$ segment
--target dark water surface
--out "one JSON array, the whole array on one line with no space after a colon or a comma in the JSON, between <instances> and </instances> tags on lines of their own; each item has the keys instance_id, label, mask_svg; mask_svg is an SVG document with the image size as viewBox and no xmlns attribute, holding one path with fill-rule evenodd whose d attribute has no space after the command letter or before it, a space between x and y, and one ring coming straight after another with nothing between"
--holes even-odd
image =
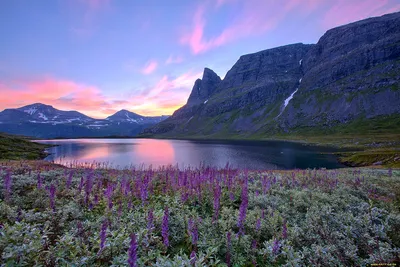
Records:
<instances>
[{"instance_id":1,"label":"dark water surface","mask_svg":"<svg viewBox=\"0 0 400 267\"><path fill-rule=\"evenodd\" d=\"M297 143L278 141L206 141L172 140L140 139L66 139L64 140L42 140L37 142L59 145L48 149L51 154L45 160L63 164L76 163L91 163L96 162L107 163L117 168L121 168L141 165L157 167L170 164L185 167L189 166L196 167L203 163L208 166L223 167L229 162L232 167L239 168L245 168L255 170L259 169L328 168L326 169L345 167L337 162L337 158L331 153L337 151L332 148L311 146L307 146Z\"/></svg>"}]
</instances>

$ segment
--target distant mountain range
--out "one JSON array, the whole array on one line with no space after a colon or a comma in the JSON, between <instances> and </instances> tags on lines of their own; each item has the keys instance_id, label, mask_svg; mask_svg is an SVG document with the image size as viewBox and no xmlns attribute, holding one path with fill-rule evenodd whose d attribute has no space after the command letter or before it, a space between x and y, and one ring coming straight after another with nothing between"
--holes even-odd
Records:
<instances>
[{"instance_id":1,"label":"distant mountain range","mask_svg":"<svg viewBox=\"0 0 400 267\"><path fill-rule=\"evenodd\" d=\"M389 131L395 131L399 127L396 123L400 117L400 12L355 22L329 30L321 37L317 44L304 44L300 43L283 46L241 56L222 80L214 71L205 68L202 79L196 81L186 104L167 119L143 131L142 136L192 138L262 138L277 134L283 134L343 131L345 126L355 132L357 127L375 132L383 127Z\"/></svg>"},{"instance_id":2,"label":"distant mountain range","mask_svg":"<svg viewBox=\"0 0 400 267\"><path fill-rule=\"evenodd\" d=\"M119 136L135 136L145 128L160 122L169 116L158 116L152 117L142 116L126 110L122 110L104 119L94 119L76 111L65 111L59 110L49 105L38 103L34 104L14 109L6 109L0 113L0 132L36 137L37 138L56 138L61 137L65 138L84 137Z\"/></svg>"}]
</instances>

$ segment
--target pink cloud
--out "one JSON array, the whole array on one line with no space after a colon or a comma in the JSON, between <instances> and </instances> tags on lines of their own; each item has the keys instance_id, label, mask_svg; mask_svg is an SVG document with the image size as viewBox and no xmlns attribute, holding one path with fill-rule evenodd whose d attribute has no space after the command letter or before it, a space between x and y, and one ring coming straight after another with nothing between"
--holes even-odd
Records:
<instances>
[{"instance_id":1,"label":"pink cloud","mask_svg":"<svg viewBox=\"0 0 400 267\"><path fill-rule=\"evenodd\" d=\"M133 96L130 100L132 107L128 110L142 114L150 115L171 114L176 110L185 104L195 81L198 78L203 74L201 72L197 73L188 72L174 78L165 75L153 86L147 88L143 94Z\"/></svg>"},{"instance_id":2,"label":"pink cloud","mask_svg":"<svg viewBox=\"0 0 400 267\"><path fill-rule=\"evenodd\" d=\"M232 24L223 29L219 35L209 38L205 37L205 30L207 22L205 17L206 11L210 7L206 4L199 5L193 17L192 28L180 37L180 42L184 45L188 45L191 49L193 54L199 54L209 50L226 44L241 38L249 36L262 34L275 27L277 23L285 14L282 9L282 4L279 2L271 2L263 0L251 0L243 2L229 1L226 0L217 2L217 5L228 3L238 3L242 5L240 9L241 11L234 20Z\"/></svg>"},{"instance_id":3,"label":"pink cloud","mask_svg":"<svg viewBox=\"0 0 400 267\"><path fill-rule=\"evenodd\" d=\"M55 106L57 108L67 110L77 110L82 112L87 115L99 118L109 115L102 109L108 109L113 107L112 101L110 101L103 96L98 88L94 86L87 85L76 83L72 81L56 79L50 77L34 80L17 80L6 83L0 84L0 109L13 108L38 102Z\"/></svg>"},{"instance_id":4,"label":"pink cloud","mask_svg":"<svg viewBox=\"0 0 400 267\"><path fill-rule=\"evenodd\" d=\"M156 70L158 66L158 62L154 60L152 60L146 63L146 64L141 71L143 74L147 75L152 73Z\"/></svg>"},{"instance_id":5,"label":"pink cloud","mask_svg":"<svg viewBox=\"0 0 400 267\"><path fill-rule=\"evenodd\" d=\"M165 63L166 65L175 64L182 63L184 61L183 57L179 56L176 56L170 55L166 61Z\"/></svg>"}]
</instances>

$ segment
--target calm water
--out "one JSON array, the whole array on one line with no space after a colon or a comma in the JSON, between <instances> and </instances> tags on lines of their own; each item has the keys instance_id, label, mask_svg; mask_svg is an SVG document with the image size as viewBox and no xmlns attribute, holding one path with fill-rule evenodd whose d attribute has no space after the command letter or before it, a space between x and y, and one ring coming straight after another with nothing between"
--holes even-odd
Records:
<instances>
[{"instance_id":1,"label":"calm water","mask_svg":"<svg viewBox=\"0 0 400 267\"><path fill-rule=\"evenodd\" d=\"M172 164L180 167L189 166L197 167L202 164L218 167L223 167L228 163L235 168L260 169L288 169L297 168L301 169L312 168L337 168L345 166L338 163L335 156L327 153L334 152L332 148L305 146L297 143L274 141L198 141L176 140L134 139L72 139L68 140L43 140L38 142L60 145L47 150L51 153L46 160L64 164L73 162L86 163L100 162L112 164L113 167L122 168L142 164L155 167Z\"/></svg>"}]
</instances>

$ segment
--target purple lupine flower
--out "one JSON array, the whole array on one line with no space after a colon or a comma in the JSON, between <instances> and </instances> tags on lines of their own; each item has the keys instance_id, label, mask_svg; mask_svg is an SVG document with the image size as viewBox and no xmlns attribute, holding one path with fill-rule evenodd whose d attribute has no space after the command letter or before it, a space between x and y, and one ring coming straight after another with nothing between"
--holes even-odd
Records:
<instances>
[{"instance_id":1,"label":"purple lupine flower","mask_svg":"<svg viewBox=\"0 0 400 267\"><path fill-rule=\"evenodd\" d=\"M165 208L163 219L162 222L162 235L164 244L167 248L169 245L169 239L168 241L169 235L169 218L169 214L168 207Z\"/></svg>"},{"instance_id":2,"label":"purple lupine flower","mask_svg":"<svg viewBox=\"0 0 400 267\"><path fill-rule=\"evenodd\" d=\"M104 220L104 221L101 228L100 235L100 249L98 253L102 253L100 252L104 249L106 240L107 229L108 225L108 221L106 220Z\"/></svg>"},{"instance_id":3,"label":"purple lupine flower","mask_svg":"<svg viewBox=\"0 0 400 267\"><path fill-rule=\"evenodd\" d=\"M72 183L73 173L74 173L73 170L71 170L67 179L66 184L66 188L69 189Z\"/></svg>"},{"instance_id":4,"label":"purple lupine flower","mask_svg":"<svg viewBox=\"0 0 400 267\"><path fill-rule=\"evenodd\" d=\"M388 171L388 176L391 177L392 177L392 168L389 168Z\"/></svg>"},{"instance_id":5,"label":"purple lupine flower","mask_svg":"<svg viewBox=\"0 0 400 267\"><path fill-rule=\"evenodd\" d=\"M111 210L113 206L112 198L113 192L113 186L110 182L107 186L107 188L105 192L105 195L108 201L108 208Z\"/></svg>"},{"instance_id":6,"label":"purple lupine flower","mask_svg":"<svg viewBox=\"0 0 400 267\"><path fill-rule=\"evenodd\" d=\"M226 264L229 266L231 266L231 244L232 246L231 241L231 233L230 231L226 233L227 241L227 245L226 260Z\"/></svg>"},{"instance_id":7,"label":"purple lupine flower","mask_svg":"<svg viewBox=\"0 0 400 267\"><path fill-rule=\"evenodd\" d=\"M275 256L276 255L279 253L281 245L279 240L275 238L273 243L272 252Z\"/></svg>"},{"instance_id":8,"label":"purple lupine flower","mask_svg":"<svg viewBox=\"0 0 400 267\"><path fill-rule=\"evenodd\" d=\"M55 210L55 200L56 192L56 188L54 184L51 184L49 189L49 193L50 207L54 212Z\"/></svg>"},{"instance_id":9,"label":"purple lupine flower","mask_svg":"<svg viewBox=\"0 0 400 267\"><path fill-rule=\"evenodd\" d=\"M257 242L254 238L251 245L252 250L256 250L257 248Z\"/></svg>"},{"instance_id":10,"label":"purple lupine flower","mask_svg":"<svg viewBox=\"0 0 400 267\"><path fill-rule=\"evenodd\" d=\"M256 231L259 232L261 228L261 220L259 217L256 222Z\"/></svg>"},{"instance_id":11,"label":"purple lupine flower","mask_svg":"<svg viewBox=\"0 0 400 267\"><path fill-rule=\"evenodd\" d=\"M197 253L193 250L190 255L190 263L192 266L196 266L195 265L197 259L196 254Z\"/></svg>"},{"instance_id":12,"label":"purple lupine flower","mask_svg":"<svg viewBox=\"0 0 400 267\"><path fill-rule=\"evenodd\" d=\"M198 240L198 231L197 226L195 222L191 217L188 222L188 230L189 234L191 237L191 241L193 245L196 245Z\"/></svg>"},{"instance_id":13,"label":"purple lupine flower","mask_svg":"<svg viewBox=\"0 0 400 267\"><path fill-rule=\"evenodd\" d=\"M247 210L248 204L248 196L247 183L247 179L246 179L242 189L242 201L239 210L239 214L238 223L239 231L238 236L244 235L244 224L246 217Z\"/></svg>"},{"instance_id":14,"label":"purple lupine flower","mask_svg":"<svg viewBox=\"0 0 400 267\"><path fill-rule=\"evenodd\" d=\"M154 216L153 211L151 208L148 213L147 220L147 225L148 233L151 233L154 227Z\"/></svg>"},{"instance_id":15,"label":"purple lupine flower","mask_svg":"<svg viewBox=\"0 0 400 267\"><path fill-rule=\"evenodd\" d=\"M8 170L5 175L4 177L3 184L4 182L5 198L7 200L9 200L11 193L11 189L12 181L11 172L12 171Z\"/></svg>"},{"instance_id":16,"label":"purple lupine flower","mask_svg":"<svg viewBox=\"0 0 400 267\"><path fill-rule=\"evenodd\" d=\"M41 189L43 185L42 176L41 178L40 171L37 176L37 189Z\"/></svg>"},{"instance_id":17,"label":"purple lupine flower","mask_svg":"<svg viewBox=\"0 0 400 267\"><path fill-rule=\"evenodd\" d=\"M221 190L221 187L218 183L217 185L214 189L214 198L213 205L214 211L213 222L217 221L218 220L220 205Z\"/></svg>"},{"instance_id":18,"label":"purple lupine flower","mask_svg":"<svg viewBox=\"0 0 400 267\"><path fill-rule=\"evenodd\" d=\"M85 203L88 204L90 199L90 195L92 191L93 183L93 174L91 173L90 172L87 176L86 182L85 185Z\"/></svg>"},{"instance_id":19,"label":"purple lupine flower","mask_svg":"<svg viewBox=\"0 0 400 267\"><path fill-rule=\"evenodd\" d=\"M82 189L84 184L84 179L85 178L81 177L80 182L78 189L78 190L80 193Z\"/></svg>"},{"instance_id":20,"label":"purple lupine flower","mask_svg":"<svg viewBox=\"0 0 400 267\"><path fill-rule=\"evenodd\" d=\"M287 239L287 224L286 219L284 219L283 224L282 233L282 237L283 239Z\"/></svg>"},{"instance_id":21,"label":"purple lupine flower","mask_svg":"<svg viewBox=\"0 0 400 267\"><path fill-rule=\"evenodd\" d=\"M136 267L137 265L137 255L138 245L136 240L136 236L135 234L131 234L131 238L130 245L128 252L128 262L130 267Z\"/></svg>"}]
</instances>

